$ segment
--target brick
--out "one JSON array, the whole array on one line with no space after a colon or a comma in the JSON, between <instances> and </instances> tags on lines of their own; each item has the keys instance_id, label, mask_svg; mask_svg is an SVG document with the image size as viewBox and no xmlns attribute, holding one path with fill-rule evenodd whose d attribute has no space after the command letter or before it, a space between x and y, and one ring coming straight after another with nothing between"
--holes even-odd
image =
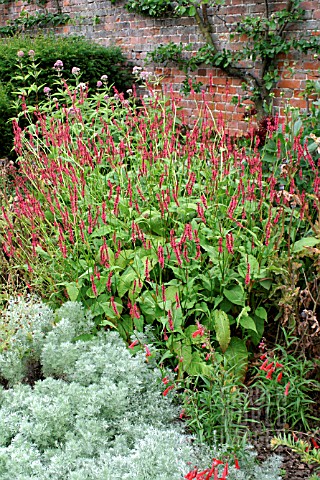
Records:
<instances>
[{"instance_id":1,"label":"brick","mask_svg":"<svg viewBox=\"0 0 320 480\"><path fill-rule=\"evenodd\" d=\"M299 89L301 85L301 80L297 79L281 79L278 83L278 87L282 89L284 88L293 89Z\"/></svg>"},{"instance_id":2,"label":"brick","mask_svg":"<svg viewBox=\"0 0 320 480\"><path fill-rule=\"evenodd\" d=\"M123 0L115 5L109 3L106 10L105 0L61 0L63 11L72 15L80 15L84 17L81 24L60 27L57 31L64 34L79 33L95 39L104 45L119 44L126 53L128 58L142 65L147 53L160 44L164 44L170 41L196 44L193 48L198 49L204 44L193 18L187 17L181 19L167 18L156 20L125 11ZM243 112L230 105L230 98L237 93L242 94L241 80L226 77L220 69L202 66L195 73L195 79L203 83L206 88L205 99L216 115L221 111L230 121L229 129L237 133L249 127L242 119ZM277 64L279 69L284 69L284 61L289 61L291 67L296 60L295 75L291 78L281 78L274 92L276 96L273 103L281 112L285 103L289 99L301 108L305 108L305 101L298 96L307 78L316 78L319 62L313 60L312 55L304 56L296 52L290 55L280 55ZM218 13L231 24L238 22L243 15L263 13L264 2L237 0L227 0ZM320 34L320 9L319 0L308 0L301 5L307 10L308 20L300 25L292 25L290 29L293 35L302 35L308 31L312 34ZM32 14L39 7L17 0L14 4L0 4L0 25L4 25L7 20L18 16L23 7ZM163 88L169 91L171 83L177 97L184 75L176 68L165 69L156 65L156 72L164 75ZM229 45L229 34L220 20L215 18L213 22L213 32L218 35L227 49ZM195 119L197 112L193 107L192 100L182 99L180 103L185 110L186 117ZM232 47L241 50L245 36L239 37L232 41ZM272 3L272 10L283 9L287 1L275 0ZM48 11L56 12L56 3L52 0L47 5ZM100 24L93 26L90 19L97 15L101 20ZM194 97L200 104L203 95L199 94ZM209 8L209 14L214 11Z\"/></svg>"}]
</instances>

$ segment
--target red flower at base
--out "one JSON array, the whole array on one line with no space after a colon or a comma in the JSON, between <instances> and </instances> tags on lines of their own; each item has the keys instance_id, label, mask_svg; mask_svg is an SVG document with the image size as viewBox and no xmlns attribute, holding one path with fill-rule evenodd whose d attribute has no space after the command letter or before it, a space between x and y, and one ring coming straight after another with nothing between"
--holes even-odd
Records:
<instances>
[{"instance_id":1,"label":"red flower at base","mask_svg":"<svg viewBox=\"0 0 320 480\"><path fill-rule=\"evenodd\" d=\"M197 321L197 325L198 329L194 332L192 333L192 337L195 338L199 335L202 336L205 334L205 331L203 326Z\"/></svg>"},{"instance_id":2,"label":"red flower at base","mask_svg":"<svg viewBox=\"0 0 320 480\"><path fill-rule=\"evenodd\" d=\"M137 345L139 344L138 340L134 340L128 347L128 348L132 349Z\"/></svg>"},{"instance_id":3,"label":"red flower at base","mask_svg":"<svg viewBox=\"0 0 320 480\"><path fill-rule=\"evenodd\" d=\"M288 382L285 388L284 396L285 395L286 397L289 393L290 382Z\"/></svg>"},{"instance_id":4,"label":"red flower at base","mask_svg":"<svg viewBox=\"0 0 320 480\"><path fill-rule=\"evenodd\" d=\"M167 396L167 395L169 392L170 391L174 388L174 385L171 385L169 386L164 390L162 394L163 396Z\"/></svg>"}]
</instances>

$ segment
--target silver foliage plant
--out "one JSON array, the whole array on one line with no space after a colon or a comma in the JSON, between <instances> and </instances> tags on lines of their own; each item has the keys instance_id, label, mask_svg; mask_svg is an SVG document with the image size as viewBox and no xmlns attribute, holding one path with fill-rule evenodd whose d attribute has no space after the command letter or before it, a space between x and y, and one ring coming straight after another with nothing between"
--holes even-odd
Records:
<instances>
[{"instance_id":1,"label":"silver foliage plant","mask_svg":"<svg viewBox=\"0 0 320 480\"><path fill-rule=\"evenodd\" d=\"M161 375L156 368L146 363L143 353L133 356L116 332L104 332L86 341L81 339L74 341L75 337L87 333L92 327L90 315L86 314L80 304L68 302L55 314L41 303L32 299L12 301L0 322L13 326L15 317L27 330L30 321L34 332L43 332L33 336L31 351L28 335L20 336L16 332L8 337L8 351L15 352L14 334L19 338L21 369L16 378L10 376L10 383L15 384L11 389L0 388L0 480L155 480L180 480L196 465L202 468L210 466L213 457L220 458L223 454L223 449L213 449L206 446L197 446L192 438L184 433L182 422L178 420L178 409L169 398L161 396ZM241 464L240 470L230 467L228 480L279 480L280 459L275 456L260 467L254 463L254 454L249 449ZM28 351L40 358L45 379L36 381L33 388L21 381ZM3 366L7 352L1 352ZM6 370L2 368L2 376Z\"/></svg>"},{"instance_id":2,"label":"silver foliage plant","mask_svg":"<svg viewBox=\"0 0 320 480\"><path fill-rule=\"evenodd\" d=\"M48 340L47 336L56 324L61 325L60 330L63 330L63 335L67 335L70 340L88 331L92 328L93 324L89 313L84 311L83 307L80 303L72 302L66 302L56 313L34 296L30 296L14 298L9 301L7 309L1 314L0 331L0 377L7 381L11 386L22 381L27 380L28 375L38 362L45 343L48 344Z\"/></svg>"},{"instance_id":3,"label":"silver foliage plant","mask_svg":"<svg viewBox=\"0 0 320 480\"><path fill-rule=\"evenodd\" d=\"M29 366L36 363L39 359L40 355L47 332L52 329L54 319L54 315L51 309L31 296L24 297L19 297L9 301L7 309L1 314L0 331L0 376L6 380L12 385L21 381L27 376Z\"/></svg>"}]
</instances>

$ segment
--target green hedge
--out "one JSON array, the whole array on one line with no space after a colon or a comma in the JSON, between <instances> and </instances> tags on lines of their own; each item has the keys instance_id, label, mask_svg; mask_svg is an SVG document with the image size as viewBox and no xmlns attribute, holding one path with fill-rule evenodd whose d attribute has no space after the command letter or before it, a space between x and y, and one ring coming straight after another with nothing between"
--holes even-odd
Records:
<instances>
[{"instance_id":1,"label":"green hedge","mask_svg":"<svg viewBox=\"0 0 320 480\"><path fill-rule=\"evenodd\" d=\"M125 57L119 47L104 47L82 37L69 36L63 37L46 36L42 35L34 38L24 36L0 39L0 132L1 136L0 157L9 155L12 147L12 138L11 127L7 123L14 113L11 105L14 98L13 91L23 85L13 78L18 74L17 63L18 59L17 52L21 50L26 54L21 61L27 60L29 50L35 50L35 61L39 66L39 76L37 81L38 85L45 84L49 87L56 78L56 73L52 67L58 59L63 61L64 67L63 74L64 78L70 78L72 66L80 68L82 82L88 82L90 87L94 87L102 75L108 75L109 81L120 91L124 91L132 86L133 78Z\"/></svg>"},{"instance_id":2,"label":"green hedge","mask_svg":"<svg viewBox=\"0 0 320 480\"><path fill-rule=\"evenodd\" d=\"M12 147L12 128L10 122L9 124L9 119L13 112L10 107L10 100L7 87L0 81L0 137L1 141L0 148L0 158L8 154L8 153Z\"/></svg>"}]
</instances>

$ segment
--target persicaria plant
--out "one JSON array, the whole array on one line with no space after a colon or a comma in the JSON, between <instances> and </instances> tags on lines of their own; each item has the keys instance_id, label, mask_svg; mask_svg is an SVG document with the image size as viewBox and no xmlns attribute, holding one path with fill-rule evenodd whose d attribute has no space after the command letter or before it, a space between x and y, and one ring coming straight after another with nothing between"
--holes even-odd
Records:
<instances>
[{"instance_id":1,"label":"persicaria plant","mask_svg":"<svg viewBox=\"0 0 320 480\"><path fill-rule=\"evenodd\" d=\"M237 358L246 363L248 342L257 345L262 337L265 323L273 306L269 291L272 285L288 257L288 245L292 247L310 231L311 210L319 211L319 181L317 167L306 145L295 142L292 149L309 167L313 192L307 195L295 182L295 169L290 170L290 158L286 176L277 169L282 162L280 149L273 169L264 169L263 154L253 142L252 151L232 142L222 121L216 124L205 104L202 114L191 128L178 117L181 99L174 96L163 97L147 83L149 98L137 98L134 89L129 98L107 85L107 78L102 79L97 92L91 92L86 84L68 85L63 81L63 63L57 60L54 66L58 74L58 83L52 87L47 99L35 107L26 104L24 98L21 118L14 121L15 149L18 159L15 173L13 202L8 197L2 207L2 246L9 268L16 268L30 290L46 293L52 303L59 304L67 299L81 301L90 309L98 327L115 327L128 342L135 329L140 332L150 325L159 344L165 345L167 359L179 359L178 376L203 374L209 376L213 374L209 359L212 347L232 363ZM277 119L266 132L270 141L279 123ZM210 342L204 342L203 331L209 332ZM292 208L292 195L300 201ZM77 82L79 71L73 69Z\"/></svg>"}]
</instances>

